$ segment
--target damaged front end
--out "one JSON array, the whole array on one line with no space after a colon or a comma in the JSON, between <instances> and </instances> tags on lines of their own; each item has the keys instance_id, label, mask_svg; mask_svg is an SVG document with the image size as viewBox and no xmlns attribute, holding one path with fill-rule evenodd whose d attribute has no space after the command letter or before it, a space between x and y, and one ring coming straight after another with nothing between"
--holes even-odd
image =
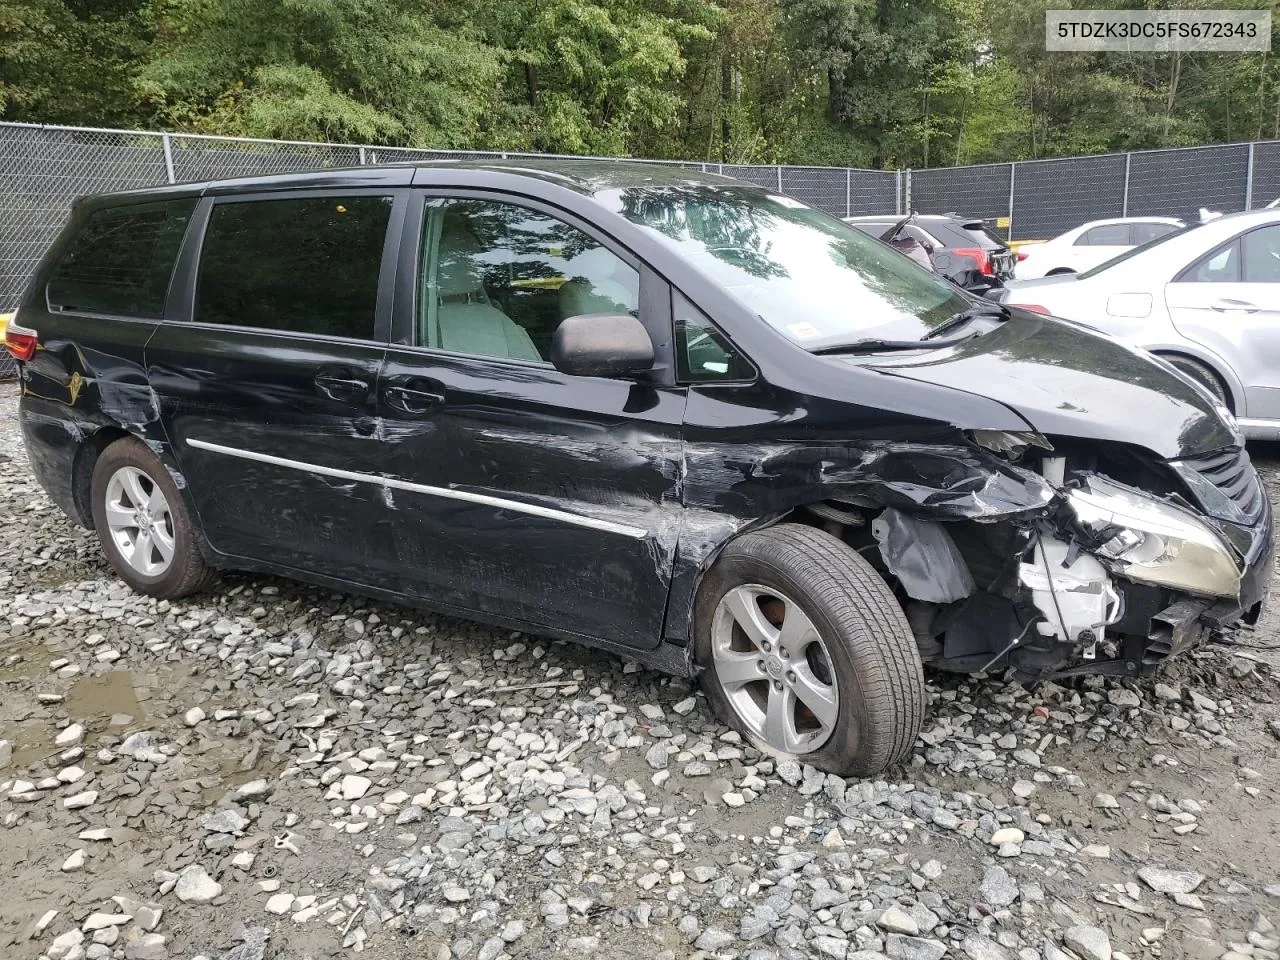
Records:
<instances>
[{"instance_id":1,"label":"damaged front end","mask_svg":"<svg viewBox=\"0 0 1280 960\"><path fill-rule=\"evenodd\" d=\"M1027 682L1088 673L1138 675L1233 623L1256 621L1272 564L1271 515L1266 496L1242 446L1181 460L1157 460L1136 449L1072 440L1055 443L1035 435L995 434L971 438L1002 459L1006 498L998 509L959 511L953 498L942 511L930 509L925 496L910 503L884 495L880 505L863 496L837 504L846 519L860 506L863 526L840 532L879 566L900 597L925 662L942 669L971 673L1012 668ZM1026 480L1022 506L1008 491L1010 478ZM831 503L813 510L821 519Z\"/></svg>"}]
</instances>

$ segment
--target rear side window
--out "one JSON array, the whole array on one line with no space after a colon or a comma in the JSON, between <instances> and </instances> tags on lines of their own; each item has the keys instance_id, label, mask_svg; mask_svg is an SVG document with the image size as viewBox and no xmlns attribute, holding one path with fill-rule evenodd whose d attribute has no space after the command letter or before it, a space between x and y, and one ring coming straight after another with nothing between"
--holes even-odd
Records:
<instances>
[{"instance_id":1,"label":"rear side window","mask_svg":"<svg viewBox=\"0 0 1280 960\"><path fill-rule=\"evenodd\" d=\"M52 271L45 291L51 309L145 318L159 318L162 314L173 268L196 198L103 208L91 213L63 251Z\"/></svg>"},{"instance_id":2,"label":"rear side window","mask_svg":"<svg viewBox=\"0 0 1280 960\"><path fill-rule=\"evenodd\" d=\"M213 207L204 240L198 282L195 318L198 322L255 327L366 340L373 340L379 276L393 201L392 197L362 195L316 197L219 203Z\"/></svg>"},{"instance_id":3,"label":"rear side window","mask_svg":"<svg viewBox=\"0 0 1280 960\"><path fill-rule=\"evenodd\" d=\"M1240 282L1240 242L1238 238L1207 254L1176 278L1180 282Z\"/></svg>"}]
</instances>

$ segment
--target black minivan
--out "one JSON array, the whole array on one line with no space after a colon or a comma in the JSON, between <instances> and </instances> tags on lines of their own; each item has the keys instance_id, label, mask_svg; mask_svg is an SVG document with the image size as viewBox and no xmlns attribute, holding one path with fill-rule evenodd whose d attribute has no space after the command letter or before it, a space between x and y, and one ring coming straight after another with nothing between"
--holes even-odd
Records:
<instances>
[{"instance_id":1,"label":"black minivan","mask_svg":"<svg viewBox=\"0 0 1280 960\"><path fill-rule=\"evenodd\" d=\"M98 534L110 563L136 591L174 599L206 586L217 569L261 570L601 647L678 674L698 675L714 708L761 749L845 774L872 775L911 753L926 702L921 663L964 673L1010 669L1029 681L1085 673L1136 675L1235 621L1256 619L1271 569L1271 510L1230 414L1167 364L1070 323L972 298L858 230L786 196L727 179L658 166L586 162L396 165L190 185L83 199L43 261L5 338L21 365L21 422L34 472L57 505Z\"/></svg>"}]
</instances>

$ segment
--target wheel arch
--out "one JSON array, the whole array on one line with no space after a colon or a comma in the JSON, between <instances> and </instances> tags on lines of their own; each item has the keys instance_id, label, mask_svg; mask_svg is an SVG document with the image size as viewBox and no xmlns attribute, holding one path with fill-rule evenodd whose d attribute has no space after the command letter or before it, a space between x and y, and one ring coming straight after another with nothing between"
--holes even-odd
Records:
<instances>
[{"instance_id":1,"label":"wheel arch","mask_svg":"<svg viewBox=\"0 0 1280 960\"><path fill-rule=\"evenodd\" d=\"M1215 353L1190 344L1144 346L1147 351L1160 358L1178 357L1195 362L1206 367L1217 377L1227 393L1230 408L1235 416L1247 416L1246 396L1244 386L1230 366Z\"/></svg>"},{"instance_id":2,"label":"wheel arch","mask_svg":"<svg viewBox=\"0 0 1280 960\"><path fill-rule=\"evenodd\" d=\"M178 490L194 526L196 543L206 562L213 564L215 556L207 541L185 477L178 466L167 443L147 436L141 431L130 431L118 425L105 425L94 431L80 446L73 463L72 492L78 522L90 530L94 527L92 503L92 477L96 463L106 449L120 440L133 438L144 444L160 462Z\"/></svg>"},{"instance_id":3,"label":"wheel arch","mask_svg":"<svg viewBox=\"0 0 1280 960\"><path fill-rule=\"evenodd\" d=\"M698 599L709 572L725 549L734 541L747 534L764 530L782 523L797 523L832 532L823 517L813 512L812 508L831 502L827 492L816 488L805 501L793 507L748 521L741 521L734 525L725 523L726 517L715 517L720 523L701 532L697 523L686 523L677 552L664 620L663 638L666 642L692 645L694 620Z\"/></svg>"},{"instance_id":4,"label":"wheel arch","mask_svg":"<svg viewBox=\"0 0 1280 960\"><path fill-rule=\"evenodd\" d=\"M74 460L72 470L72 497L77 515L76 519L83 527L93 529L93 514L91 493L92 477L95 465L104 450L114 442L135 435L117 426L103 426L92 433L80 445Z\"/></svg>"}]
</instances>

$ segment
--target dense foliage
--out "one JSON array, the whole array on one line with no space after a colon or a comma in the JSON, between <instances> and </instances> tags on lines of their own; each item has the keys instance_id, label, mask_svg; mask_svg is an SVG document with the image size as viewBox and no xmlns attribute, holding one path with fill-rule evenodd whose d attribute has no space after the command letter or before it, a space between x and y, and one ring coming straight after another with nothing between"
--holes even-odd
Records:
<instances>
[{"instance_id":1,"label":"dense foliage","mask_svg":"<svg viewBox=\"0 0 1280 960\"><path fill-rule=\"evenodd\" d=\"M1044 51L1044 10L1062 4L1048 0L0 0L0 115L2 119L455 148L485 148L686 158L719 161L922 167L1280 136L1280 63L1270 54L1063 54Z\"/></svg>"}]
</instances>

